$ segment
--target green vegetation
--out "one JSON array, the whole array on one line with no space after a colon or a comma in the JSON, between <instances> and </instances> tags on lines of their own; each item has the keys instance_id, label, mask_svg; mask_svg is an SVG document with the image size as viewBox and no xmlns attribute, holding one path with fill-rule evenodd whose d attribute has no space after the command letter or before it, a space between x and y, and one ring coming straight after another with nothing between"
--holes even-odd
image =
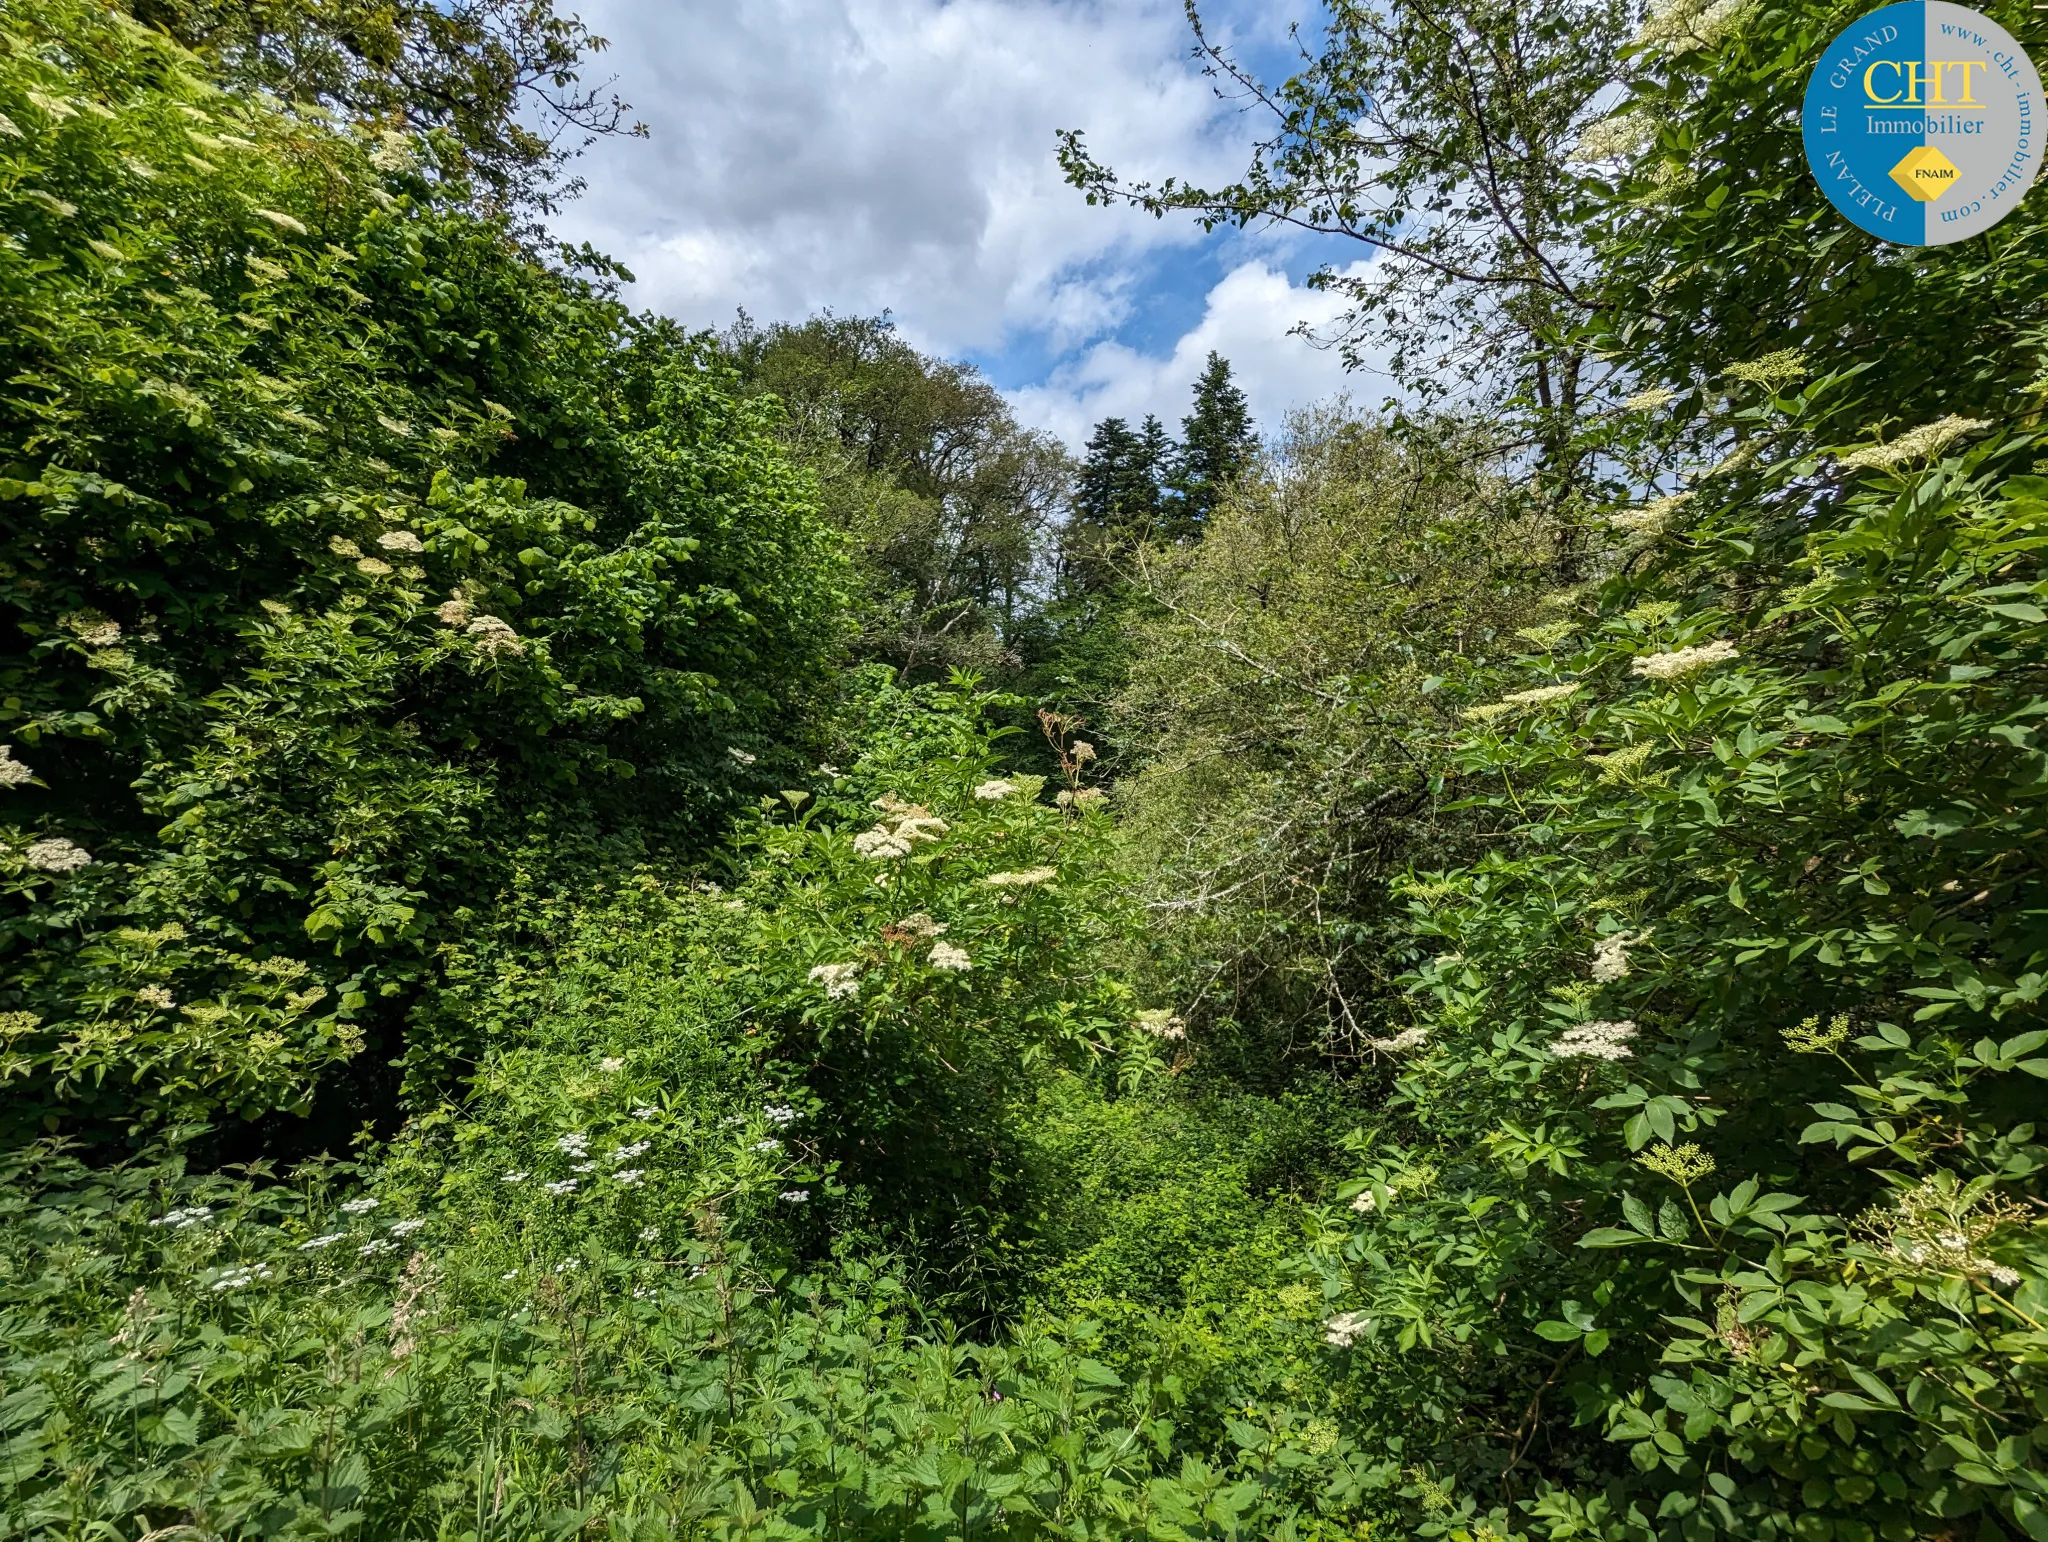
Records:
<instances>
[{"instance_id":1,"label":"green vegetation","mask_svg":"<svg viewBox=\"0 0 2048 1542\"><path fill-rule=\"evenodd\" d=\"M1318 408L1255 444L1226 365L1213 359L1181 433L1106 421L1077 469L974 376L857 317L692 335L616 301L617 269L526 229L544 170L481 91L474 123L395 128L380 105L417 88L351 17L294 9L274 48L192 10L166 34L84 0L0 7L0 348L0 875L0 1535L28 1538L1446 1538L1453 1542L2048 1542L2048 1219L2044 1219L2048 546L2048 280L2035 208L1956 249L1879 249L1829 215L1781 131L1818 44L1850 16L1678 3L1656 13L1335 7L1258 168L1225 193L1122 189L1070 140L1069 171L1092 192L1220 219L1348 217L1357 232L1460 256L1472 279L1427 283L1407 356L1440 390L1388 414ZM393 29L508 25L575 60L580 33L540 11L379 12ZM1469 153L1483 139L1541 198L1476 202ZM1430 71L1475 50L1496 62L1447 95ZM1385 143L1351 135L1362 92Z\"/></svg>"}]
</instances>

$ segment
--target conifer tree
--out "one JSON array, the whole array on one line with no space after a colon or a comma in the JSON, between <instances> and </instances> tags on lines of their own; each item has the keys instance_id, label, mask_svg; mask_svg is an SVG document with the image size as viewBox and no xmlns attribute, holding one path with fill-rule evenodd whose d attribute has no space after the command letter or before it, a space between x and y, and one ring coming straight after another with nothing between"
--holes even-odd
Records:
<instances>
[{"instance_id":1,"label":"conifer tree","mask_svg":"<svg viewBox=\"0 0 2048 1542\"><path fill-rule=\"evenodd\" d=\"M1182 441L1169 484L1178 496L1172 515L1172 534L1183 540L1198 537L1225 487L1243 471L1257 442L1245 396L1233 381L1229 361L1212 350L1194 389L1194 409L1182 421Z\"/></svg>"}]
</instances>

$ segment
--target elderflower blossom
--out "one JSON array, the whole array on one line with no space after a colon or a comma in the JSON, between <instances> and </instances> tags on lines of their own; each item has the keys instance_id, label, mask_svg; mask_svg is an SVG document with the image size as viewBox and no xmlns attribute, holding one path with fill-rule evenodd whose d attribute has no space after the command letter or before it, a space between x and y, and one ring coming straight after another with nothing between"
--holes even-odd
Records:
<instances>
[{"instance_id":1,"label":"elderflower blossom","mask_svg":"<svg viewBox=\"0 0 2048 1542\"><path fill-rule=\"evenodd\" d=\"M1589 125L1580 135L1568 159L1584 164L1634 159L1656 141L1656 125L1648 115L1638 111L1630 111L1611 116Z\"/></svg>"},{"instance_id":2,"label":"elderflower blossom","mask_svg":"<svg viewBox=\"0 0 2048 1542\"><path fill-rule=\"evenodd\" d=\"M1166 1041L1182 1040L1186 1037L1186 1021L1165 1007L1137 1011L1134 1017L1134 1026L1144 1033Z\"/></svg>"},{"instance_id":3,"label":"elderflower blossom","mask_svg":"<svg viewBox=\"0 0 2048 1542\"><path fill-rule=\"evenodd\" d=\"M1666 1142L1635 1158L1645 1168L1683 1186L1688 1185L1713 1173L1717 1167L1715 1159L1696 1143L1689 1142L1675 1147Z\"/></svg>"},{"instance_id":4,"label":"elderflower blossom","mask_svg":"<svg viewBox=\"0 0 2048 1542\"><path fill-rule=\"evenodd\" d=\"M1992 1282L2010 1291L2022 1283L2022 1275L2017 1271L2005 1266L1994 1266L1985 1271Z\"/></svg>"},{"instance_id":5,"label":"elderflower blossom","mask_svg":"<svg viewBox=\"0 0 2048 1542\"><path fill-rule=\"evenodd\" d=\"M1793 347L1774 351L1755 360L1733 365L1723 371L1726 377L1771 390L1801 379L1811 371L1804 352Z\"/></svg>"},{"instance_id":6,"label":"elderflower blossom","mask_svg":"<svg viewBox=\"0 0 2048 1542\"><path fill-rule=\"evenodd\" d=\"M1626 1046L1638 1033L1637 1024L1631 1020L1596 1020L1575 1025L1550 1044L1550 1053L1556 1058L1583 1058L1616 1061L1632 1058L1632 1051Z\"/></svg>"},{"instance_id":7,"label":"elderflower blossom","mask_svg":"<svg viewBox=\"0 0 2048 1542\"><path fill-rule=\"evenodd\" d=\"M808 1201L809 1195L808 1191L803 1189L791 1189L780 1192L780 1200L791 1203L804 1203Z\"/></svg>"},{"instance_id":8,"label":"elderflower blossom","mask_svg":"<svg viewBox=\"0 0 2048 1542\"><path fill-rule=\"evenodd\" d=\"M93 858L84 850L64 837L49 837L32 842L24 851L24 859L31 868L54 873L71 873L91 864Z\"/></svg>"},{"instance_id":9,"label":"elderflower blossom","mask_svg":"<svg viewBox=\"0 0 2048 1542\"><path fill-rule=\"evenodd\" d=\"M1381 1053L1398 1054L1420 1047L1428 1039L1428 1030L1421 1026L1413 1026L1389 1038L1370 1038L1366 1040L1369 1047Z\"/></svg>"},{"instance_id":10,"label":"elderflower blossom","mask_svg":"<svg viewBox=\"0 0 2048 1542\"><path fill-rule=\"evenodd\" d=\"M1937 455L1955 440L1971 432L1993 426L1989 420L1968 419L1952 414L1938 421L1910 431L1887 443L1867 447L1844 456L1839 463L1842 470L1891 470L1912 461Z\"/></svg>"},{"instance_id":11,"label":"elderflower blossom","mask_svg":"<svg viewBox=\"0 0 2048 1542\"><path fill-rule=\"evenodd\" d=\"M442 623L450 627L461 627L467 623L471 615L471 610L467 599L458 594L436 607L435 614Z\"/></svg>"},{"instance_id":12,"label":"elderflower blossom","mask_svg":"<svg viewBox=\"0 0 2048 1542\"><path fill-rule=\"evenodd\" d=\"M1372 1324L1369 1316L1362 1312L1347 1312L1332 1317L1326 1321L1324 1341L1331 1346L1342 1349L1351 1347L1357 1338L1368 1332Z\"/></svg>"},{"instance_id":13,"label":"elderflower blossom","mask_svg":"<svg viewBox=\"0 0 2048 1542\"><path fill-rule=\"evenodd\" d=\"M152 985L136 990L136 999L143 1004L161 1010L169 1010L175 1006L175 997L168 988L158 985Z\"/></svg>"},{"instance_id":14,"label":"elderflower blossom","mask_svg":"<svg viewBox=\"0 0 2048 1542\"><path fill-rule=\"evenodd\" d=\"M1017 784L1006 779L999 778L983 782L973 789L973 798L984 801L997 801L1011 796L1019 791Z\"/></svg>"},{"instance_id":15,"label":"elderflower blossom","mask_svg":"<svg viewBox=\"0 0 2048 1542\"><path fill-rule=\"evenodd\" d=\"M1630 534L1652 534L1663 529L1675 512L1696 496L1690 492L1681 492L1656 499L1638 508L1614 511L1606 516L1608 526Z\"/></svg>"},{"instance_id":16,"label":"elderflower blossom","mask_svg":"<svg viewBox=\"0 0 2048 1542\"><path fill-rule=\"evenodd\" d=\"M846 962L815 965L808 973L811 981L822 985L829 1000L839 1000L857 996L860 988L857 963Z\"/></svg>"},{"instance_id":17,"label":"elderflower blossom","mask_svg":"<svg viewBox=\"0 0 2048 1542\"><path fill-rule=\"evenodd\" d=\"M1567 699L1581 690L1581 682L1570 682L1526 690L1508 695L1502 698L1504 704L1512 706L1535 706L1546 705Z\"/></svg>"},{"instance_id":18,"label":"elderflower blossom","mask_svg":"<svg viewBox=\"0 0 2048 1542\"><path fill-rule=\"evenodd\" d=\"M853 848L856 854L870 861L885 861L907 856L912 849L909 840L901 838L886 825L879 825L854 837Z\"/></svg>"},{"instance_id":19,"label":"elderflower blossom","mask_svg":"<svg viewBox=\"0 0 2048 1542\"><path fill-rule=\"evenodd\" d=\"M393 570L390 564L373 557L365 557L355 563L357 570L367 576L377 577L388 576Z\"/></svg>"},{"instance_id":20,"label":"elderflower blossom","mask_svg":"<svg viewBox=\"0 0 2048 1542\"><path fill-rule=\"evenodd\" d=\"M1348 1208L1359 1214L1372 1214L1377 1211L1378 1206L1374 1191L1369 1187L1352 1199ZM1390 1189L1390 1199L1393 1194Z\"/></svg>"},{"instance_id":21,"label":"elderflower blossom","mask_svg":"<svg viewBox=\"0 0 2048 1542\"><path fill-rule=\"evenodd\" d=\"M1612 983L1628 976L1631 972L1628 949L1647 940L1650 934L1647 930L1640 933L1624 930L1597 939L1593 948L1590 970L1591 978L1597 983Z\"/></svg>"},{"instance_id":22,"label":"elderflower blossom","mask_svg":"<svg viewBox=\"0 0 2048 1542\"><path fill-rule=\"evenodd\" d=\"M623 1069L625 1062L622 1057L614 1056L608 1056L601 1059L599 1063L599 1071L605 1074L615 1073Z\"/></svg>"},{"instance_id":23,"label":"elderflower blossom","mask_svg":"<svg viewBox=\"0 0 2048 1542\"><path fill-rule=\"evenodd\" d=\"M467 623L464 634L474 638L479 652L493 658L503 655L518 657L524 654L525 644L510 625L500 618L489 615L478 615Z\"/></svg>"},{"instance_id":24,"label":"elderflower blossom","mask_svg":"<svg viewBox=\"0 0 2048 1542\"><path fill-rule=\"evenodd\" d=\"M1675 680L1740 656L1733 644L1720 638L1709 643L1637 657L1632 666L1632 674L1656 680Z\"/></svg>"},{"instance_id":25,"label":"elderflower blossom","mask_svg":"<svg viewBox=\"0 0 2048 1542\"><path fill-rule=\"evenodd\" d=\"M1599 780L1604 784L1626 783L1637 778L1658 747L1654 741L1644 740L1610 753L1591 755L1588 760L1601 768Z\"/></svg>"},{"instance_id":26,"label":"elderflower blossom","mask_svg":"<svg viewBox=\"0 0 2048 1542\"><path fill-rule=\"evenodd\" d=\"M982 881L986 886L998 888L1027 888L1049 883L1057 877L1057 870L1052 867L1040 867L1026 870L1011 872L1002 872L989 875Z\"/></svg>"},{"instance_id":27,"label":"elderflower blossom","mask_svg":"<svg viewBox=\"0 0 2048 1542\"><path fill-rule=\"evenodd\" d=\"M1677 399L1677 393L1667 388L1655 387L1632 395L1622 400L1618 407L1625 412L1646 412L1665 406Z\"/></svg>"},{"instance_id":28,"label":"elderflower blossom","mask_svg":"<svg viewBox=\"0 0 2048 1542\"><path fill-rule=\"evenodd\" d=\"M13 759L11 745L0 745L0 787L16 787L32 781L34 773L27 765Z\"/></svg>"},{"instance_id":29,"label":"elderflower blossom","mask_svg":"<svg viewBox=\"0 0 2048 1542\"><path fill-rule=\"evenodd\" d=\"M737 746L727 746L727 755L742 767L754 765L757 760L756 756Z\"/></svg>"},{"instance_id":30,"label":"elderflower blossom","mask_svg":"<svg viewBox=\"0 0 2048 1542\"><path fill-rule=\"evenodd\" d=\"M1657 46L1673 57L1695 50L1713 48L1734 31L1752 10L1755 0L1658 0L1633 42L1638 46Z\"/></svg>"},{"instance_id":31,"label":"elderflower blossom","mask_svg":"<svg viewBox=\"0 0 2048 1542\"><path fill-rule=\"evenodd\" d=\"M424 552L425 548L419 537L410 530L396 530L387 532L377 537L377 544L382 550L418 554Z\"/></svg>"},{"instance_id":32,"label":"elderflower blossom","mask_svg":"<svg viewBox=\"0 0 2048 1542\"><path fill-rule=\"evenodd\" d=\"M63 617L60 624L75 634L84 645L94 648L110 647L120 639L122 632L120 624L96 610L88 608L74 612Z\"/></svg>"},{"instance_id":33,"label":"elderflower blossom","mask_svg":"<svg viewBox=\"0 0 2048 1542\"><path fill-rule=\"evenodd\" d=\"M328 545L330 552L336 556L351 560L359 559L364 555L360 547L354 540L339 536L330 537Z\"/></svg>"},{"instance_id":34,"label":"elderflower blossom","mask_svg":"<svg viewBox=\"0 0 2048 1542\"><path fill-rule=\"evenodd\" d=\"M950 943L942 941L935 943L927 958L928 965L937 970L953 972L966 972L972 968L971 958L966 951Z\"/></svg>"}]
</instances>

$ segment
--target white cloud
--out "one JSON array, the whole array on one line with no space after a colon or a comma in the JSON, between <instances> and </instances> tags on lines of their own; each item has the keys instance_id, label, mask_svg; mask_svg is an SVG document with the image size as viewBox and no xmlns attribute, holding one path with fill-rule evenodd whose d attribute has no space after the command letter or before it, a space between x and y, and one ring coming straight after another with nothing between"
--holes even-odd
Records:
<instances>
[{"instance_id":1,"label":"white cloud","mask_svg":"<svg viewBox=\"0 0 2048 1542\"><path fill-rule=\"evenodd\" d=\"M1174 0L1081 4L1047 0L603 0L586 19L615 46L600 62L619 72L618 88L653 129L650 142L607 142L585 160L589 191L558 223L564 234L610 251L637 274L636 300L694 323L723 324L740 305L761 318L797 317L825 307L868 313L891 307L915 341L948 352L997 349L1019 328L1046 333L1056 349L1100 334L1125 316L1132 254L1200 239L1192 225L1089 207L1062 179L1055 157L1055 129L1077 126L1120 171L1228 173L1242 164L1239 122L1186 60L1185 20Z\"/></svg>"},{"instance_id":2,"label":"white cloud","mask_svg":"<svg viewBox=\"0 0 2048 1542\"><path fill-rule=\"evenodd\" d=\"M1152 357L1113 341L1098 342L1075 359L1054 369L1044 383L1010 393L1022 418L1078 446L1096 421L1114 414L1135 423L1150 411L1173 429L1189 406L1191 388L1212 349L1229 359L1255 419L1271 432L1289 409L1348 392L1364 406L1374 406L1393 389L1390 379L1375 369L1347 373L1338 354L1291 333L1299 323L1326 330L1345 310L1341 298L1291 282L1283 271L1259 259L1236 266L1209 291L1202 319L1180 338L1169 357ZM1364 263L1343 270L1349 277L1364 272Z\"/></svg>"}]
</instances>

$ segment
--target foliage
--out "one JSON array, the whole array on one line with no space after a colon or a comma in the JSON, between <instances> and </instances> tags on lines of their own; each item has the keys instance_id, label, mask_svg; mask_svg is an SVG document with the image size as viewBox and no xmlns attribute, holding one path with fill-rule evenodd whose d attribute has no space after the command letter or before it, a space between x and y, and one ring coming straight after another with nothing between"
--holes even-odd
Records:
<instances>
[{"instance_id":1,"label":"foliage","mask_svg":"<svg viewBox=\"0 0 2048 1542\"><path fill-rule=\"evenodd\" d=\"M726 738L763 744L838 636L835 556L757 410L733 398L704 349L665 323L634 319L590 284L534 264L496 227L449 207L420 179L377 169L351 141L211 87L174 48L113 12L43 7L37 21L66 37L62 63L22 41L0 55L13 242L0 248L10 398L0 406L0 495L12 510L0 553L6 612L0 726L31 778L6 785L7 1121L106 1136L132 1118L307 1108L324 1070L369 1051L396 1054L405 1013L426 1007L454 947L520 865L558 868L644 829L702 840L745 779ZM410 1045L430 1082L464 1046Z\"/></svg>"}]
</instances>

